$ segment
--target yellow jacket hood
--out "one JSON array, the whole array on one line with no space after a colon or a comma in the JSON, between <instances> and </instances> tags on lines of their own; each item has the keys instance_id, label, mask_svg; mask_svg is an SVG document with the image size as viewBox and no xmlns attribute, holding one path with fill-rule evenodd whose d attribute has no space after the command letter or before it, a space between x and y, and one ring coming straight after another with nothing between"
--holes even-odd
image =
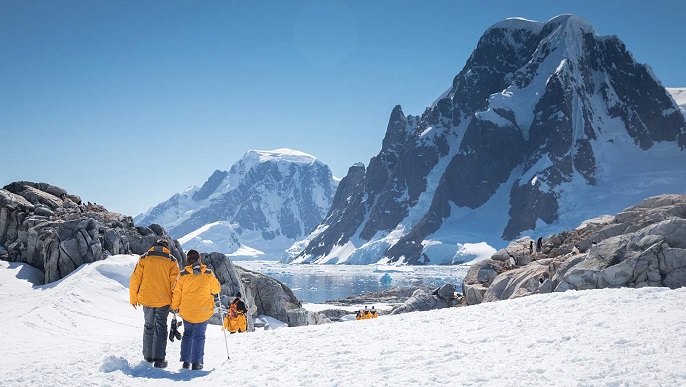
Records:
<instances>
[{"instance_id":1,"label":"yellow jacket hood","mask_svg":"<svg viewBox=\"0 0 686 387\"><path fill-rule=\"evenodd\" d=\"M174 289L171 309L178 310L182 318L187 321L193 323L200 323L208 320L214 313L214 295L220 293L221 289L220 285L218 281L211 270L207 269L206 265L203 264L187 265L181 273Z\"/></svg>"},{"instance_id":2,"label":"yellow jacket hood","mask_svg":"<svg viewBox=\"0 0 686 387\"><path fill-rule=\"evenodd\" d=\"M161 307L171 304L172 296L172 289L179 275L179 267L177 261L171 254L169 249L161 246L154 246L141 256L130 278L130 303L151 307Z\"/></svg>"}]
</instances>

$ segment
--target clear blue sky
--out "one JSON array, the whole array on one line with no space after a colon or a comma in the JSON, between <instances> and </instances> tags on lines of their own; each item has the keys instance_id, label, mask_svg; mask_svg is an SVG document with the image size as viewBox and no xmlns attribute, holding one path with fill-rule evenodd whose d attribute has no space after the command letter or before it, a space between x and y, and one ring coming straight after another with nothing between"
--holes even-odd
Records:
<instances>
[{"instance_id":1,"label":"clear blue sky","mask_svg":"<svg viewBox=\"0 0 686 387\"><path fill-rule=\"evenodd\" d=\"M250 149L268 150L285 147L310 153L329 165L335 176L344 177L349 166L360 161L366 164L379 150L392 108L399 103L406 114L419 114L451 85L453 77L461 70L483 32L497 21L516 16L544 22L563 12L577 14L592 24L600 35L618 35L640 63L648 63L666 87L686 87L686 1L368 1L202 1L0 0L0 187L17 180L48 182L117 212L135 216L189 186L202 184L215 169L227 170Z\"/></svg>"}]
</instances>

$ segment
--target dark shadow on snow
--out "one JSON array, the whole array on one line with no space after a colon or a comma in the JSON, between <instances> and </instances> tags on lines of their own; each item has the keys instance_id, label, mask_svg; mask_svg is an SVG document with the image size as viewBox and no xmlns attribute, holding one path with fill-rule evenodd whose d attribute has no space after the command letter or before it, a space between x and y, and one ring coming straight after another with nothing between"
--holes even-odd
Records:
<instances>
[{"instance_id":1,"label":"dark shadow on snow","mask_svg":"<svg viewBox=\"0 0 686 387\"><path fill-rule=\"evenodd\" d=\"M154 368L152 364L141 361L132 367L127 360L123 358L110 355L104 359L100 369L101 372L108 373L119 371L126 375L136 378L159 379L166 379L174 381L190 381L194 379L206 376L210 374L213 370L190 370L182 369L180 361L178 364L179 370L175 371L176 366L172 365L164 369Z\"/></svg>"}]
</instances>

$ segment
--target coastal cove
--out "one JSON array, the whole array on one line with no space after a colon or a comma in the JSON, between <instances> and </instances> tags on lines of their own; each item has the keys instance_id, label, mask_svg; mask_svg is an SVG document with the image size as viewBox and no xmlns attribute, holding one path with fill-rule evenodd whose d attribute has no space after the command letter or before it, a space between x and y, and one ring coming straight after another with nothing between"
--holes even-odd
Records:
<instances>
[{"instance_id":1,"label":"coastal cove","mask_svg":"<svg viewBox=\"0 0 686 387\"><path fill-rule=\"evenodd\" d=\"M439 266L435 265L419 266L354 265L299 265L285 264L274 261L235 260L234 264L248 270L255 271L272 277L289 287L301 302L317 303L395 288L417 286L438 287L447 283L454 284L459 291L464 277L469 269L470 265L461 265Z\"/></svg>"}]
</instances>

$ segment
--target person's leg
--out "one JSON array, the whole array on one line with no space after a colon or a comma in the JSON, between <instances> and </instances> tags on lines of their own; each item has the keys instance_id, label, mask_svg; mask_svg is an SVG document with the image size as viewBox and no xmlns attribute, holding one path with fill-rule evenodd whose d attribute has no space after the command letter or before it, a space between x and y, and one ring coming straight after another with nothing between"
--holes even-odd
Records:
<instances>
[{"instance_id":1,"label":"person's leg","mask_svg":"<svg viewBox=\"0 0 686 387\"><path fill-rule=\"evenodd\" d=\"M155 314L155 308L143 306L144 318L144 324L143 347L143 355L145 360L149 362L153 362L154 354L153 346L154 340Z\"/></svg>"},{"instance_id":2,"label":"person's leg","mask_svg":"<svg viewBox=\"0 0 686 387\"><path fill-rule=\"evenodd\" d=\"M204 349L206 337L206 329L209 322L206 321L202 323L195 324L195 328L192 336L193 338L193 345L191 355L191 363L196 364L204 364Z\"/></svg>"},{"instance_id":3,"label":"person's leg","mask_svg":"<svg viewBox=\"0 0 686 387\"><path fill-rule=\"evenodd\" d=\"M185 320L183 322L184 329L181 344L181 352L180 361L190 363L192 363L191 358L193 343L193 335L197 324L190 323Z\"/></svg>"},{"instance_id":4,"label":"person's leg","mask_svg":"<svg viewBox=\"0 0 686 387\"><path fill-rule=\"evenodd\" d=\"M167 322L170 306L168 305L163 307L155 308L155 320L154 335L153 354L153 358L159 360L165 360L166 356L166 346L168 337Z\"/></svg>"}]
</instances>

